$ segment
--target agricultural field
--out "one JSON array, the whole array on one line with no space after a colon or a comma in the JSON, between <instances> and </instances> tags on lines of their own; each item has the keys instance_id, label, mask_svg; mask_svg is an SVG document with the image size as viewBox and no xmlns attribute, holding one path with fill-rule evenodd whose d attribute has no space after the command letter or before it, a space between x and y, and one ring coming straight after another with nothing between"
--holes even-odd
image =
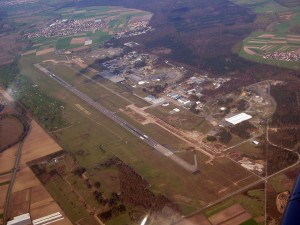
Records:
<instances>
[{"instance_id":1,"label":"agricultural field","mask_svg":"<svg viewBox=\"0 0 300 225\"><path fill-rule=\"evenodd\" d=\"M0 114L0 139L1 141L0 146L0 150L3 150L5 147L17 142L23 133L24 131L23 123L16 118L12 116L8 116L4 117Z\"/></svg>"},{"instance_id":2,"label":"agricultural field","mask_svg":"<svg viewBox=\"0 0 300 225\"><path fill-rule=\"evenodd\" d=\"M271 33L256 32L249 37L243 41L243 48L240 53L240 55L259 62L274 65L286 67L294 69L299 69L299 64L298 60L289 59L289 54L296 54L296 55L300 54L300 35L279 35L277 36ZM284 56L281 58L277 59L276 56L272 57L276 51Z\"/></svg>"},{"instance_id":3,"label":"agricultural field","mask_svg":"<svg viewBox=\"0 0 300 225\"><path fill-rule=\"evenodd\" d=\"M183 214L188 214L216 198L254 181L258 179L234 163L226 159L219 159L211 165L205 165L208 158L199 152L197 156L201 174L196 176L187 176L186 172L176 166L173 162L153 151L147 146L108 119L55 83L33 66L33 64L47 60L60 60L49 52L41 58L36 58L33 54L21 57L20 65L21 73L30 77L34 83L52 97L65 103L61 119L67 124L62 127L52 130L53 135L63 148L73 154L80 165L86 169L93 182L99 181L103 184L102 189L106 196L110 196L109 188L112 184L105 178L110 174L116 174L116 169L104 170L102 174L98 169L100 163L105 163L111 156L116 156L135 170L151 185L150 191L163 194L178 205ZM91 97L112 110L124 109L131 102L127 102L117 93L123 93L124 89L102 78L99 83L88 82L88 77L79 76L77 71L65 65L54 64L49 62L43 62L44 66ZM153 124L142 125L125 115L120 115L153 138L176 151L189 150L189 145L172 134ZM75 182L73 176L65 181L55 177L46 184L47 189L57 199L64 194L55 187L54 182ZM175 154L193 163L193 152L179 152ZM67 192L68 204L74 203L75 196ZM138 102L138 104L147 105L141 100L137 101L136 97L126 97L129 101ZM81 186L77 178L75 187L80 191L86 190L86 186ZM117 98L113 106L106 100L108 96ZM77 220L77 217L71 216L77 214L70 209L71 221ZM68 215L69 206L62 206ZM207 187L206 182L210 182L214 187ZM93 204L93 198L89 197L89 204ZM79 210L83 205L75 205ZM118 224L112 219L110 224ZM102 145L105 153L98 147ZM164 132L169 138L163 137ZM220 179L226 175L226 180ZM187 116L194 116L187 112ZM105 84L106 88L100 87Z\"/></svg>"},{"instance_id":4,"label":"agricultural field","mask_svg":"<svg viewBox=\"0 0 300 225\"><path fill-rule=\"evenodd\" d=\"M151 19L151 13L140 10L109 6L100 6L98 7L91 7L76 9L78 8L65 8L54 11L52 18L58 18L56 20L52 19L51 22L46 17L42 19L43 23L39 23L35 28L30 28L26 35L31 42L32 46L29 52L33 50L38 52L35 54L40 55L48 53L46 48L58 50L63 52L69 50L76 51L101 44L113 37L117 32L126 31L128 27L137 22ZM64 26L64 32L59 29Z\"/></svg>"},{"instance_id":5,"label":"agricultural field","mask_svg":"<svg viewBox=\"0 0 300 225\"><path fill-rule=\"evenodd\" d=\"M7 211L7 217L11 218L30 211L32 220L46 216L52 213L60 212L63 218L58 224L67 225L71 224L68 218L66 218L64 213L60 207L53 199L36 177L27 165L28 162L61 150L61 148L35 121L31 121L31 129L22 147L22 155L20 163L20 168L16 175L15 181L12 189L10 202ZM1 167L0 175L1 179L1 192L0 199L1 205L0 212L2 215L4 208L3 208L7 190L10 182L11 174L9 171L13 168L13 164L16 156L18 145L16 145L3 152L0 157ZM39 142L42 138L43 142Z\"/></svg>"},{"instance_id":6,"label":"agricultural field","mask_svg":"<svg viewBox=\"0 0 300 225\"><path fill-rule=\"evenodd\" d=\"M294 1L283 2L270 0L271 1L254 1L249 3L249 4L243 1L234 1L235 3L247 6L252 10L259 14L256 22L259 29L259 31L252 32L250 36L243 40L239 54L242 57L253 61L292 69L299 70L300 50L300 33L298 32L298 28L300 21L300 5Z\"/></svg>"},{"instance_id":7,"label":"agricultural field","mask_svg":"<svg viewBox=\"0 0 300 225\"><path fill-rule=\"evenodd\" d=\"M45 15L38 14L25 18L24 36L30 41L30 45L19 58L14 70L9 66L0 72L0 81L48 132L55 140L51 139L33 120L32 129L23 146L22 164L12 198L17 203L10 210L11 215L18 214L31 206L27 196L32 196L35 205L32 211L36 218L43 216L42 202L52 201L51 210L63 210L72 224L92 225L101 222L109 225L126 224L139 224L147 213L151 214L149 224L166 224L200 211L188 220L206 224L219 224L227 221L231 224L262 224L266 217L264 213L268 200L275 198L273 192L267 200L265 193L269 190L284 192L291 187L293 173L287 174L286 167L297 163L298 155L266 142L268 138L264 136L265 120L271 118L276 106L269 92L272 85L270 79L264 84L254 70L244 71L246 67L259 68L229 53L233 42L249 34L257 24L253 22L256 17L247 9L264 16L271 11L276 12L274 22L265 30L253 33L244 40L240 55L255 59L297 66L295 62L287 62L263 58L278 51L285 53L300 50L300 36L297 25L299 18L295 1L252 0L245 8L246 0L232 1L242 7L224 0L183 3L188 7L166 0L164 4L173 6L161 12L157 10L162 3L158 1L137 3L140 8L152 9L148 12L136 9L108 6L80 7L81 3L69 4L68 8L58 7ZM0 170L0 193L6 191L17 145L2 155L5 168ZM167 157L155 150L157 145L146 145L151 138L169 150L168 154L178 157L199 170L194 173L187 172ZM232 127L224 122L225 118L247 111L252 117L251 122ZM75 88L114 114L109 118L94 108L92 104L66 87ZM162 21L166 23L156 27L149 34L138 37L132 29L140 23L148 29L149 20L153 26ZM167 96L167 92L174 90L191 102L192 109ZM115 122L114 117L122 118L141 132L134 135ZM150 95L168 101L166 106L143 100ZM198 74L184 64L177 64L183 57L185 62L202 67ZM147 52L158 52L167 49L162 60ZM196 83L184 84L185 78L192 82L192 76ZM279 179L288 180L288 185L283 186ZM119 83L109 76L122 77ZM271 175L281 171L277 180ZM61 79L65 82L63 86L55 82ZM266 180L272 180L272 184L262 185ZM146 30L137 29L138 36ZM253 160L258 170L253 172ZM254 139L260 142L258 146L253 144ZM208 140L212 132L215 139ZM153 18L150 11L158 13ZM167 23L172 26L164 31ZM193 95L186 93L193 88ZM25 164L30 163L30 170ZM242 81L238 75L243 74ZM39 145L41 139L46 140ZM29 25L36 21L34 26Z\"/></svg>"}]
</instances>

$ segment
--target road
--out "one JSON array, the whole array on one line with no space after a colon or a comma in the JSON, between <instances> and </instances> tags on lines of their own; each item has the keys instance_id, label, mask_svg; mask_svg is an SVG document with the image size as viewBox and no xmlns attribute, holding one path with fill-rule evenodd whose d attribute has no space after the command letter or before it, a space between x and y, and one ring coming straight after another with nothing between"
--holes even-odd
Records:
<instances>
[{"instance_id":1,"label":"road","mask_svg":"<svg viewBox=\"0 0 300 225\"><path fill-rule=\"evenodd\" d=\"M143 141L154 149L172 160L183 168L189 172L193 173L199 171L195 166L188 163L173 153L173 152L161 145L141 131L136 128L120 117L115 114L115 113L110 111L100 104L65 81L51 72L45 68L38 64L35 64L36 69L37 68L58 83L62 86L67 89L81 99L112 120Z\"/></svg>"},{"instance_id":2,"label":"road","mask_svg":"<svg viewBox=\"0 0 300 225\"><path fill-rule=\"evenodd\" d=\"M246 191L255 186L262 183L266 183L268 179L269 179L296 166L298 163L299 165L299 158L295 163L277 172L265 177L260 178L256 181L239 189L228 194L223 197L219 198L216 200L204 206L195 212L189 215L184 217L178 221L172 224L177 224L178 222L190 217L191 217L204 211L204 210L216 205L224 201L229 198L234 196L245 191Z\"/></svg>"},{"instance_id":3,"label":"road","mask_svg":"<svg viewBox=\"0 0 300 225\"><path fill-rule=\"evenodd\" d=\"M24 139L19 143L18 149L16 155L16 157L13 169L12 170L12 174L9 185L7 192L4 206L3 223L5 225L6 225L8 209L11 197L11 194L14 183L16 176L17 173L19 169L19 166L21 157L21 153L23 145Z\"/></svg>"}]
</instances>

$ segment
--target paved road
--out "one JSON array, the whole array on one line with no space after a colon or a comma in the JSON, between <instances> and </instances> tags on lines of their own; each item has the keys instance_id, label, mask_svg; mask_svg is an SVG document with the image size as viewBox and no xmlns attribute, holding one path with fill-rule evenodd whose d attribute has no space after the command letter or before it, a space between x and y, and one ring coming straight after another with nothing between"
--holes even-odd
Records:
<instances>
[{"instance_id":1,"label":"paved road","mask_svg":"<svg viewBox=\"0 0 300 225\"><path fill-rule=\"evenodd\" d=\"M18 149L16 155L14 166L12 170L12 174L9 185L7 192L4 206L3 223L4 225L8 224L6 222L8 218L7 217L8 210L11 197L11 194L15 179L17 173L19 169L19 167L21 156L21 152L23 145L24 140L22 140L19 144Z\"/></svg>"},{"instance_id":2,"label":"paved road","mask_svg":"<svg viewBox=\"0 0 300 225\"><path fill-rule=\"evenodd\" d=\"M45 68L38 64L35 64L35 67L42 71L48 76L67 89L81 99L87 103L92 106L97 110L102 113L121 126L139 138L153 148L162 154L168 157L183 168L188 171L193 173L199 171L195 166L188 163L184 160L177 156L170 150L164 147L154 140L146 135L141 131L136 128L123 119L107 109L97 102L71 85Z\"/></svg>"}]
</instances>

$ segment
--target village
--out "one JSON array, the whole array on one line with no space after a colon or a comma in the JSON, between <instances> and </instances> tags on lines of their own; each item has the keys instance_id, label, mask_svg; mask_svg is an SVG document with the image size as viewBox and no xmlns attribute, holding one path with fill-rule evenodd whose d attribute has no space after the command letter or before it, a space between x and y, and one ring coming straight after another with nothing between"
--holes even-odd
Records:
<instances>
[{"instance_id":1,"label":"village","mask_svg":"<svg viewBox=\"0 0 300 225\"><path fill-rule=\"evenodd\" d=\"M0 6L5 7L13 6L23 4L28 4L37 2L39 0L15 0L17 1L13 0L7 0L3 1L0 1Z\"/></svg>"},{"instance_id":2,"label":"village","mask_svg":"<svg viewBox=\"0 0 300 225\"><path fill-rule=\"evenodd\" d=\"M291 52L274 52L266 54L262 57L265 59L271 59L283 61L299 61L300 59L300 55L293 51Z\"/></svg>"},{"instance_id":3,"label":"village","mask_svg":"<svg viewBox=\"0 0 300 225\"><path fill-rule=\"evenodd\" d=\"M139 22L138 22L131 24L128 26L128 30L123 31L115 33L115 38L118 39L126 37L131 37L140 35L145 34L154 30L151 26L148 26L148 21L141 21Z\"/></svg>"},{"instance_id":4,"label":"village","mask_svg":"<svg viewBox=\"0 0 300 225\"><path fill-rule=\"evenodd\" d=\"M64 19L62 20L57 20L53 23L35 32L25 34L25 35L28 39L44 37L48 37L46 38L57 36L67 36L90 31L94 31L103 28L104 23L101 19L97 20L72 20Z\"/></svg>"}]
</instances>

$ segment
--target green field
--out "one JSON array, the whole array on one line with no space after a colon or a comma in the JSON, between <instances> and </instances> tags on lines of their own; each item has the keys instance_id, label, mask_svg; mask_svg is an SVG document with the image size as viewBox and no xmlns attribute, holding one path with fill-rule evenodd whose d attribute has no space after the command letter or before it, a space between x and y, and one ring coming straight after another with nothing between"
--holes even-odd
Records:
<instances>
[{"instance_id":1,"label":"green field","mask_svg":"<svg viewBox=\"0 0 300 225\"><path fill-rule=\"evenodd\" d=\"M54 59L58 60L61 59L53 54L48 54L38 58L33 55L25 56L21 58L20 65L21 72L32 79L42 89L52 97L64 102L65 106L63 112L63 120L68 123L68 128L53 133L56 139L63 148L75 154L76 157L81 166L85 167L93 176L93 180L101 180L105 179L105 175L96 172L95 167L108 158L107 154L117 156L134 169L151 184L151 190L157 193L163 193L171 199L178 203L183 212L188 214L195 211L208 202L216 199L222 195L254 181L256 178L252 176L245 170L228 160L220 159L214 162L214 165L205 164L207 157L202 154L198 153L199 168L202 172L196 176L188 173L173 162L159 153L152 150L139 139L128 132L101 114L60 86L54 81L36 69L33 65L41 60ZM150 125L143 126L123 115L127 119L150 136L175 149L181 150L188 147L185 143L183 143L171 134L166 133L163 135L169 135L167 139L162 135L164 131L160 127L149 124ZM106 94L107 90L100 89L94 84L83 85L79 83L85 81L80 78L72 81L75 84L89 95L101 95ZM54 67L50 65L50 69L57 70L64 79L72 79L77 76L75 71L71 72L70 68L59 65ZM100 80L116 91L122 91L123 89L110 81ZM87 115L75 107L75 104L79 104L85 109L89 111L92 115ZM245 176L249 178L241 182L236 187L231 183L245 178ZM107 97L97 100L104 104L110 104ZM103 154L99 149L99 145L104 145L107 153ZM117 100L113 100L113 104L118 104L118 107L122 107L122 101ZM87 153L81 156L75 153L83 149ZM188 155L180 155L188 160L193 159L189 153ZM227 190L223 193L218 195L218 191L227 187ZM207 187L207 183L213 184Z\"/></svg>"},{"instance_id":2,"label":"green field","mask_svg":"<svg viewBox=\"0 0 300 225\"><path fill-rule=\"evenodd\" d=\"M289 9L273 0L231 0L233 3L241 5L251 9L252 10L256 13L262 14L260 13L275 12L281 12L286 11Z\"/></svg>"},{"instance_id":3,"label":"green field","mask_svg":"<svg viewBox=\"0 0 300 225\"><path fill-rule=\"evenodd\" d=\"M79 47L84 45L82 44L71 45L71 43L70 43L72 38L75 37L83 37L81 36L71 36L73 37L60 38L57 40L56 45L56 49L59 50L65 50L74 48Z\"/></svg>"},{"instance_id":4,"label":"green field","mask_svg":"<svg viewBox=\"0 0 300 225\"><path fill-rule=\"evenodd\" d=\"M253 189L249 190L244 193L238 194L229 199L222 202L216 205L211 207L203 212L203 214L207 217L209 217L233 205L237 203L241 204L241 206L253 216L253 218L264 216L264 189L258 189ZM247 221L242 224L248 225L265 224L263 223L258 223L253 219L251 219Z\"/></svg>"},{"instance_id":5,"label":"green field","mask_svg":"<svg viewBox=\"0 0 300 225\"><path fill-rule=\"evenodd\" d=\"M175 127L186 130L193 130L204 122L204 117L201 117L194 114L187 110L183 109L182 108L180 112L174 114L170 114L170 110L171 111L178 106L170 104L168 107L158 106L154 108L150 108L146 110L148 112L154 115L169 124L170 124Z\"/></svg>"},{"instance_id":6,"label":"green field","mask_svg":"<svg viewBox=\"0 0 300 225\"><path fill-rule=\"evenodd\" d=\"M36 20L42 27L45 22L51 18L55 17L65 19L84 20L82 19L96 20L100 19L104 20L108 20L108 24L106 28L93 31L89 31L85 33L72 35L67 37L53 37L45 38L47 37L34 38L31 40L33 45L40 44L44 45L49 44L56 47L57 50L66 50L84 46L84 44L71 45L70 42L73 37L84 37L88 38L94 42L89 47L95 46L103 43L111 38L115 32L128 28L126 27L131 18L138 16L145 15L150 15L150 13L145 11L123 8L124 7L101 6L96 7L76 8L75 7L67 8L63 8L55 11L51 14L41 15L37 18L34 21L33 17L28 23L37 23ZM30 48L35 50L35 47ZM34 30L31 28L32 32Z\"/></svg>"},{"instance_id":7,"label":"green field","mask_svg":"<svg viewBox=\"0 0 300 225\"><path fill-rule=\"evenodd\" d=\"M300 69L299 62L283 61L272 59L264 59L262 55L278 51L281 52L286 52L297 51L300 47L300 41L288 40L288 35L296 35L290 29L296 26L299 26L300 22L300 2L293 0L286 1L264 0L253 0L249 1L243 0L231 0L235 3L247 7L254 12L259 14L256 21L258 30L249 35L243 42L240 48L239 55L244 58L255 62L267 64L298 70ZM261 35L275 35L272 37L261 37ZM277 41L286 41L281 43ZM250 50L253 53L249 53Z\"/></svg>"}]
</instances>

